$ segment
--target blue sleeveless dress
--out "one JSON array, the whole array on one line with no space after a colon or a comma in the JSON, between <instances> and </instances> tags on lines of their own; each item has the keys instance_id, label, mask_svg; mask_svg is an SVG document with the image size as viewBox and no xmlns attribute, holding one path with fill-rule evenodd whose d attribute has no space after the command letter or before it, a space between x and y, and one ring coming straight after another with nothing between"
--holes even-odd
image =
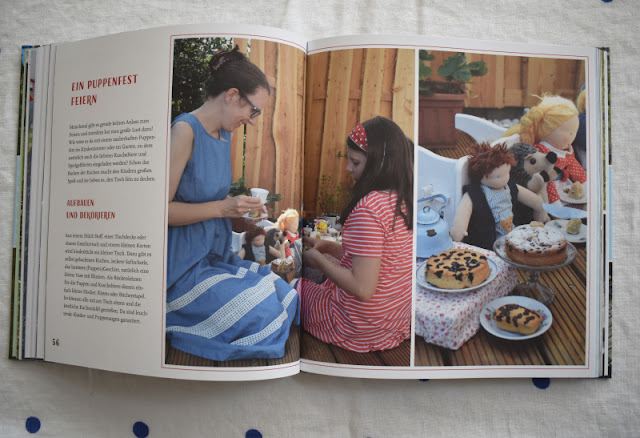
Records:
<instances>
[{"instance_id":1,"label":"blue sleeveless dress","mask_svg":"<svg viewBox=\"0 0 640 438\"><path fill-rule=\"evenodd\" d=\"M189 225L168 227L166 329L172 346L185 352L217 361L256 358L279 358L285 355L284 349L292 322L299 325L298 296L294 289L266 266L243 260L231 252L231 221L227 218L214 218ZM232 179L230 157L230 132L221 131L221 139L214 138L207 132L196 117L190 114L182 114L172 122L184 121L190 124L194 134L194 143L192 155L183 172L174 201L193 203L221 200L227 196Z\"/></svg>"}]
</instances>

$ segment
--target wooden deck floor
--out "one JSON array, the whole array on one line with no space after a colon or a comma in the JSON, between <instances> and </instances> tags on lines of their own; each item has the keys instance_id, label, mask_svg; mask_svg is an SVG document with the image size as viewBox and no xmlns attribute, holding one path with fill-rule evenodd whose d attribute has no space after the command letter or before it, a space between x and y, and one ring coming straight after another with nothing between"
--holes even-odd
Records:
<instances>
[{"instance_id":1,"label":"wooden deck floor","mask_svg":"<svg viewBox=\"0 0 640 438\"><path fill-rule=\"evenodd\" d=\"M389 350L365 353L356 353L321 341L302 329L301 334L301 354L303 358L319 362L355 365L376 366L410 366L411 340L407 339L396 348Z\"/></svg>"}]
</instances>

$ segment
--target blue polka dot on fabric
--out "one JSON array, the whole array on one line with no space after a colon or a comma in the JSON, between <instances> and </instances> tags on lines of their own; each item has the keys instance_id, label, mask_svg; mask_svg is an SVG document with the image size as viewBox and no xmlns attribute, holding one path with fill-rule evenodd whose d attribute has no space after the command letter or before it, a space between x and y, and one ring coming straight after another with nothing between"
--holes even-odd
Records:
<instances>
[{"instance_id":1,"label":"blue polka dot on fabric","mask_svg":"<svg viewBox=\"0 0 640 438\"><path fill-rule=\"evenodd\" d=\"M606 3L612 2L612 0L601 0Z\"/></svg>"},{"instance_id":2,"label":"blue polka dot on fabric","mask_svg":"<svg viewBox=\"0 0 640 438\"><path fill-rule=\"evenodd\" d=\"M132 429L134 434L136 438L145 438L149 436L149 427L143 422L139 421L134 424Z\"/></svg>"},{"instance_id":3,"label":"blue polka dot on fabric","mask_svg":"<svg viewBox=\"0 0 640 438\"><path fill-rule=\"evenodd\" d=\"M262 438L262 434L257 430L255 429L251 429L247 431L245 435L245 438Z\"/></svg>"},{"instance_id":4,"label":"blue polka dot on fabric","mask_svg":"<svg viewBox=\"0 0 640 438\"><path fill-rule=\"evenodd\" d=\"M541 389L547 389L550 385L550 379L548 378L533 378L532 380L534 385L538 388Z\"/></svg>"},{"instance_id":5,"label":"blue polka dot on fabric","mask_svg":"<svg viewBox=\"0 0 640 438\"><path fill-rule=\"evenodd\" d=\"M419 379L419 381L423 382L427 382L431 380L429 379Z\"/></svg>"},{"instance_id":6,"label":"blue polka dot on fabric","mask_svg":"<svg viewBox=\"0 0 640 438\"><path fill-rule=\"evenodd\" d=\"M27 431L30 433L36 433L40 430L41 426L41 424L40 420L36 417L31 417L27 418L25 426Z\"/></svg>"}]
</instances>

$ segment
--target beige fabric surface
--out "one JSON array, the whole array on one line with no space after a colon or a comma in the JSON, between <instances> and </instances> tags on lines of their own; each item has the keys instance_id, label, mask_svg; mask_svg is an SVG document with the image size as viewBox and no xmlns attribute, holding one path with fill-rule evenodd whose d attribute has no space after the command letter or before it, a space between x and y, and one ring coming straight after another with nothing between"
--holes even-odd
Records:
<instances>
[{"instance_id":1,"label":"beige fabric surface","mask_svg":"<svg viewBox=\"0 0 640 438\"><path fill-rule=\"evenodd\" d=\"M525 436L638 436L640 404L638 298L638 154L640 111L638 76L640 69L640 46L637 29L639 7L637 0L532 0L332 1L220 1L86 0L79 2L6 0L0 3L0 146L2 150L0 161L0 328L0 436L28 436L24 421L34 415L42 424L37 436L84 437L88 436L133 437L132 426L138 420L148 425L152 437L192 436L243 437L252 428L265 437L312 437ZM613 378L596 380L553 380L546 390L536 388L530 379L463 381L376 381L304 375L273 381L242 383L208 383L154 379L53 364L7 361L11 270L11 257L20 52L20 45L69 41L159 25L232 21L273 26L318 37L354 33L407 33L511 41L611 47L614 173L615 255Z\"/></svg>"}]
</instances>

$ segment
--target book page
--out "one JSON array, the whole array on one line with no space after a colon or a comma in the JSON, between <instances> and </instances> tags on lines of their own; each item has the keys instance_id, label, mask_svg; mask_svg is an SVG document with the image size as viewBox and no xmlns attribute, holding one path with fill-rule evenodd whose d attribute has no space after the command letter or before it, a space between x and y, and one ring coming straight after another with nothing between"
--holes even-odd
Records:
<instances>
[{"instance_id":1,"label":"book page","mask_svg":"<svg viewBox=\"0 0 640 438\"><path fill-rule=\"evenodd\" d=\"M439 39L404 36L353 36L310 41L308 51L307 104L305 150L305 218L308 234L322 243L308 245L334 260L334 267L316 261L316 270L297 287L302 297L301 370L315 373L370 378L594 377L599 374L601 357L599 320L604 249L602 245L603 175L597 53L595 49ZM544 103L547 95L566 99L553 101L554 107L571 108L553 121L553 130L532 135L511 142L504 150L503 184L489 189L505 192L504 211L470 194L493 169L471 179L468 160L478 142L502 144L507 128L518 124L528 109ZM413 144L412 240L407 243L397 223L403 216L392 205L384 211L369 199L389 192L402 195L401 176L406 172L400 167L387 174L389 150L402 150L406 144L391 133L399 128ZM534 266L528 257L519 263L505 253L506 237L535 218L544 223L543 232L557 237L562 252L551 265ZM521 308L536 321L533 329L497 326L499 307ZM358 268L379 279L374 295L361 295L367 276L359 276ZM390 280L409 263L410 286ZM386 225L383 218L390 214L396 218L395 229ZM586 107L576 103L582 89L586 90ZM570 125L567 141L557 139L558 133ZM333 233L332 214L343 215ZM485 224L476 216L487 212L491 220ZM360 213L362 209L375 219L375 225ZM355 285L344 280L345 276L360 279ZM496 145L486 153L501 153Z\"/></svg>"},{"instance_id":2,"label":"book page","mask_svg":"<svg viewBox=\"0 0 640 438\"><path fill-rule=\"evenodd\" d=\"M170 222L169 200L192 204L206 201L211 184L220 184L210 201L223 200L232 180L236 189L262 188L277 196L265 200L265 219L274 219L286 208L301 210L301 197L297 181L302 169L301 146L304 61L304 44L287 33L258 28L216 25L162 28L57 45L52 140L46 303L46 360L130 373L177 378L234 380L272 378L298 372L297 295L287 282L268 268L248 261L242 266L232 247L238 233L227 228L228 219L195 219L203 234L181 233L182 225ZM272 93L255 94L255 89L227 96L234 113L224 108L219 131L200 135L195 124L191 136L219 136L219 162L199 161L207 146L191 141L191 159L187 165L174 163L171 153L171 121L179 114L200 110L201 120L211 121L219 113L203 111L212 99L203 99L208 74L195 69L196 61L206 66L215 49L230 49L236 45L263 74ZM249 298L262 294L259 299L274 316L274 324L258 325L253 319L235 333L236 343L220 340L219 334L234 330ZM232 265L236 276L251 279L244 283L226 279L225 290L235 290L226 303L215 302L215 283L221 280L218 261ZM180 166L184 177L177 190L170 176ZM239 226L255 227L258 220L238 218ZM239 216L237 209L229 213L217 203L213 208L222 215ZM190 96L178 85L193 82ZM189 314L189 303L195 301L197 315ZM200 286L189 293L186 283ZM192 199L182 186L192 187ZM181 263L178 279L171 277ZM179 65L179 61L190 62L195 66ZM180 337L179 349L173 347Z\"/></svg>"}]
</instances>

